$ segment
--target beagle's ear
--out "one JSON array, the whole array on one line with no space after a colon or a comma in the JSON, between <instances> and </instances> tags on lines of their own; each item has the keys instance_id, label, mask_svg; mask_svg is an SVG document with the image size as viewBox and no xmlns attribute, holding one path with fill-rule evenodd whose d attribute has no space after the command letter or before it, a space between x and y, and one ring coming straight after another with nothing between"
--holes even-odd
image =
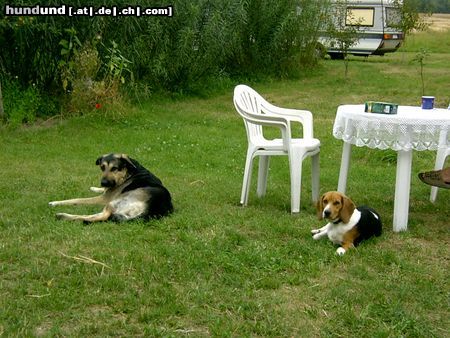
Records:
<instances>
[{"instance_id":1,"label":"beagle's ear","mask_svg":"<svg viewBox=\"0 0 450 338\"><path fill-rule=\"evenodd\" d=\"M323 201L324 195L322 195L320 199L317 201L316 206L317 212L317 216L319 220L323 220Z\"/></svg>"},{"instance_id":2,"label":"beagle's ear","mask_svg":"<svg viewBox=\"0 0 450 338\"><path fill-rule=\"evenodd\" d=\"M340 214L340 218L343 223L348 223L356 207L353 201L349 198L345 196L343 197L342 208Z\"/></svg>"}]
</instances>

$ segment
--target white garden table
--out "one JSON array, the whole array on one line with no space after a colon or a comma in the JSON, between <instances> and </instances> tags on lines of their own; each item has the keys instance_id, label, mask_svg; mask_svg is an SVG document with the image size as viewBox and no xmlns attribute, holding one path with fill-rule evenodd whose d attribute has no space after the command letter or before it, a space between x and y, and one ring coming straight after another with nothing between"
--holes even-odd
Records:
<instances>
[{"instance_id":1,"label":"white garden table","mask_svg":"<svg viewBox=\"0 0 450 338\"><path fill-rule=\"evenodd\" d=\"M412 151L437 150L450 144L450 110L444 109L438 109L424 110L420 107L406 106L399 106L397 114L393 115L369 113L364 113L364 105L342 105L338 107L333 129L334 138L344 140L338 187L338 191L345 193L352 145L384 150L391 149L397 152L397 164L393 222L393 228L395 232L406 230L408 222L409 201L411 177Z\"/></svg>"}]
</instances>

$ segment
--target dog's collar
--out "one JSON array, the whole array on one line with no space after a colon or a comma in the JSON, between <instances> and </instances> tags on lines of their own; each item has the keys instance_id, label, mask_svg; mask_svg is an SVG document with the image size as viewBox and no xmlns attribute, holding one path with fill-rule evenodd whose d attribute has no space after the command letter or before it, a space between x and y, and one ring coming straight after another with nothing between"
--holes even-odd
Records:
<instances>
[{"instance_id":1,"label":"dog's collar","mask_svg":"<svg viewBox=\"0 0 450 338\"><path fill-rule=\"evenodd\" d=\"M342 222L340 218L336 220L337 221L331 222L336 225Z\"/></svg>"}]
</instances>

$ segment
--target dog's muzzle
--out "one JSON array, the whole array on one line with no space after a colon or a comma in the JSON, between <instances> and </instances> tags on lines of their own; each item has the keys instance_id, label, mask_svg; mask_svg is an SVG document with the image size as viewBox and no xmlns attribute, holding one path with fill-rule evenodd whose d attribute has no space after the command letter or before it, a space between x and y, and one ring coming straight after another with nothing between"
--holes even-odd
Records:
<instances>
[{"instance_id":1,"label":"dog's muzzle","mask_svg":"<svg viewBox=\"0 0 450 338\"><path fill-rule=\"evenodd\" d=\"M324 218L329 218L331 214L331 211L329 210L324 210L323 213Z\"/></svg>"},{"instance_id":2,"label":"dog's muzzle","mask_svg":"<svg viewBox=\"0 0 450 338\"><path fill-rule=\"evenodd\" d=\"M106 188L110 188L115 186L115 182L107 179L106 178L102 178L104 179L101 179L101 186Z\"/></svg>"}]
</instances>

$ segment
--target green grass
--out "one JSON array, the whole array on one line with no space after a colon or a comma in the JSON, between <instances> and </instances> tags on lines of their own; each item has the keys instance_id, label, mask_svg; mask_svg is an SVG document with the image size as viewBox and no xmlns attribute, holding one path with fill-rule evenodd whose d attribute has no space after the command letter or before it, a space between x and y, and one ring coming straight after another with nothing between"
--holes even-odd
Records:
<instances>
[{"instance_id":1,"label":"green grass","mask_svg":"<svg viewBox=\"0 0 450 338\"><path fill-rule=\"evenodd\" d=\"M337 258L333 245L327 241L313 242L309 230L321 225L310 202L310 165L305 161L301 214L290 215L289 177L286 158L275 158L271 163L267 197L257 200L254 185L247 208L238 206L246 147L245 127L233 108L231 87L208 98L154 98L130 108L129 114L120 118L89 115L13 129L1 127L2 163L0 183L0 336L158 336L169 337L240 336L306 337L329 336L397 337L445 337L450 329L448 308L449 252L449 191L440 189L436 205L428 201L430 189L416 178L419 171L432 169L435 158L434 152L414 152L408 232L392 232L392 219L395 173L395 153L361 148L353 148L348 193L357 204L369 204L380 212L384 221L384 234ZM331 136L336 107L344 103L360 103L372 99L414 105L420 102L419 66L411 61L418 50L407 50L380 58L351 58L349 79L344 79L344 64L338 61L325 60L319 70L300 79L250 84L276 105L310 109L314 114L315 136L321 139L321 192L337 189L342 143ZM49 200L91 195L87 187L98 184L99 171L94 164L98 155L112 151L128 153L160 177L172 193L176 210L172 216L157 221L120 224L108 222L89 225L59 221L54 218L55 211L92 212L99 209L88 207L47 207ZM448 50L431 53L425 68L426 87L436 98L436 106L447 107L449 98L450 56Z\"/></svg>"}]
</instances>

